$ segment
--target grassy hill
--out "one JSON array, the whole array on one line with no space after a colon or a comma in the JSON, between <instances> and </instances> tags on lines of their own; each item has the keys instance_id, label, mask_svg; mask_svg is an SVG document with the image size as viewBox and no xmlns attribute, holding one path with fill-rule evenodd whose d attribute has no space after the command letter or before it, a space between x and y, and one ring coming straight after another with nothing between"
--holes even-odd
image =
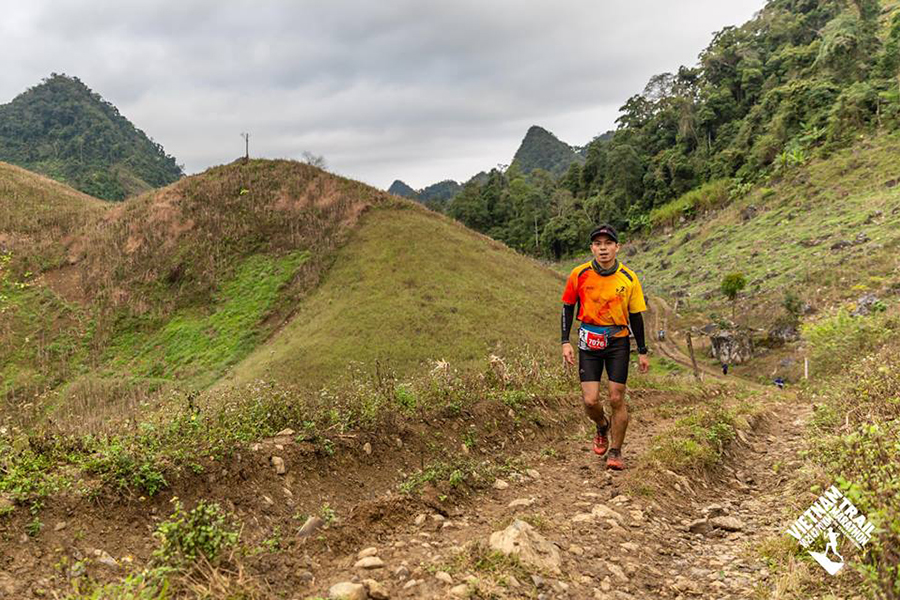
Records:
<instances>
[{"instance_id":1,"label":"grassy hill","mask_svg":"<svg viewBox=\"0 0 900 600\"><path fill-rule=\"evenodd\" d=\"M436 360L447 360L455 366L467 366L482 362L492 351L547 347L555 334L561 279L547 268L437 214L410 206L374 211L364 216L350 243L343 247L321 285L298 309L294 317L271 341L260 347L234 370L237 382L268 376L286 382L316 385L337 377L345 377L355 365L370 369L376 360L401 376L408 375Z\"/></svg>"},{"instance_id":2,"label":"grassy hill","mask_svg":"<svg viewBox=\"0 0 900 600\"><path fill-rule=\"evenodd\" d=\"M777 318L786 291L791 291L819 308L841 304L848 306L867 291L888 295L900 281L895 258L900 241L900 178L895 162L900 149L900 136L884 135L862 140L852 148L790 168L723 206L706 206L699 195L673 201L679 215L671 224L660 226L652 235L637 239L625 249L625 260L647 274L647 285L652 292L683 298L693 310L731 316L719 288L724 273L742 272L749 283L739 304L745 322L764 325Z\"/></svg>"},{"instance_id":3,"label":"grassy hill","mask_svg":"<svg viewBox=\"0 0 900 600\"><path fill-rule=\"evenodd\" d=\"M0 243L4 252L25 259L21 254L27 250L28 256L23 264L33 273L62 264L66 258L63 251L65 239L89 221L101 214L110 206L106 203L81 193L45 177L15 166L0 162L0 238Z\"/></svg>"},{"instance_id":4,"label":"grassy hill","mask_svg":"<svg viewBox=\"0 0 900 600\"><path fill-rule=\"evenodd\" d=\"M0 161L9 162L46 175L99 198L116 200L171 183L183 175L182 169L162 147L137 128L112 105L90 89L77 78L54 74L0 107Z\"/></svg>"},{"instance_id":5,"label":"grassy hill","mask_svg":"<svg viewBox=\"0 0 900 600\"><path fill-rule=\"evenodd\" d=\"M341 378L353 362L407 374L435 359L448 359L456 366L471 365L499 347L538 346L554 336L559 277L539 264L418 205L296 162L255 160L217 167L112 207L10 166L9 171L59 193L28 192L32 204L8 205L7 237L31 225L32 214L51 211L68 227L45 249L37 240L23 238L7 262L6 309L0 316L2 391L15 418L24 426L50 417L55 423L104 428L132 417L145 406L159 406L168 390L206 390L233 369L233 381L266 376L308 390ZM13 195L26 197L18 183Z\"/></svg>"}]
</instances>

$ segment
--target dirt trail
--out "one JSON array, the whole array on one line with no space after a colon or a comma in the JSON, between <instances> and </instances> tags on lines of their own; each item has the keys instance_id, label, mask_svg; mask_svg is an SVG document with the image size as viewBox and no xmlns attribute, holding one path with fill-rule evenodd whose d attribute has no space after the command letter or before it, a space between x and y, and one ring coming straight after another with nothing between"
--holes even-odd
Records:
<instances>
[{"instance_id":1,"label":"dirt trail","mask_svg":"<svg viewBox=\"0 0 900 600\"><path fill-rule=\"evenodd\" d=\"M691 370L693 369L693 364L688 353L681 348L675 341L675 336L679 333L671 329L663 341L656 339L655 332L649 332L652 336L652 343L654 350L663 356ZM664 299L659 297L652 297L649 302L651 311L658 312L660 319L664 322L670 322L675 316L672 309ZM703 378L710 377L719 380L727 379L720 371L707 365L698 357L697 366ZM757 383L745 380L743 384L757 388L762 388Z\"/></svg>"},{"instance_id":2,"label":"dirt trail","mask_svg":"<svg viewBox=\"0 0 900 600\"><path fill-rule=\"evenodd\" d=\"M330 586L338 582L377 580L393 598L450 598L455 597L612 599L643 598L753 598L756 588L770 588L774 578L758 556L757 547L765 538L783 532L783 484L796 462L809 409L797 406L791 396L783 393L751 430L741 433L726 464L714 479L696 480L675 477L677 489L648 496L629 496L621 492L635 487L636 471L608 472L588 448L589 430L555 445L552 456L524 455L523 460L535 469L503 489L495 489L449 515L423 514L387 535L360 537L357 552L369 548L385 565L371 570L356 567L357 553L322 555L315 561L321 567L310 571L312 593L327 597ZM560 550L560 573L526 567L511 578L492 571L490 563L453 558L471 552L473 542L487 547L491 533L504 529L515 518L525 519ZM626 455L632 461L647 449L652 435L666 426L649 407L634 412Z\"/></svg>"}]
</instances>

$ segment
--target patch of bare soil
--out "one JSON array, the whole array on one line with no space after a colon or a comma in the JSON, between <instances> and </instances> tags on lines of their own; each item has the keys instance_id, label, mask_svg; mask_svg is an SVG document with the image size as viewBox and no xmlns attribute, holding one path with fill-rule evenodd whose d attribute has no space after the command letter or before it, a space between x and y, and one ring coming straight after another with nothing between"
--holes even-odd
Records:
<instances>
[{"instance_id":1,"label":"patch of bare soil","mask_svg":"<svg viewBox=\"0 0 900 600\"><path fill-rule=\"evenodd\" d=\"M323 552L310 563L311 589L306 594L326 596L334 583L375 579L395 598L448 598L452 597L614 599L645 598L751 598L772 588L775 580L758 553L758 545L769 536L782 534L787 523L783 522L784 484L802 446L802 431L810 411L785 400L747 431L733 447L727 463L710 478L692 480L676 476L669 480L682 491L644 496L627 495L624 491L640 487L645 482L633 480L639 471L609 472L588 448L589 430L555 444L553 457L528 451L522 459L534 469L444 514L427 510L388 533L370 529L358 541L356 552ZM516 573L497 574L487 565L459 560L476 544L488 548L492 533L502 530L517 518L532 524L560 553L559 573L526 565ZM627 456L631 459L646 450L650 437L664 426L659 421L634 419ZM360 568L358 561L368 547L385 565L372 569Z\"/></svg>"},{"instance_id":2,"label":"patch of bare soil","mask_svg":"<svg viewBox=\"0 0 900 600\"><path fill-rule=\"evenodd\" d=\"M462 485L446 496L430 498L397 494L398 484L435 461L450 461L462 455L463 439L474 423L493 423L491 428L482 427L478 447L465 459L491 465L530 446L547 446L579 416L571 407L577 398L544 401L529 412L526 425L507 414L508 408L496 402L483 402L464 410L460 415L440 417L427 423L409 423L398 419L375 430L332 436L328 445L299 442L296 434L285 435L253 444L221 462L197 458L198 472L188 471L179 476L170 489L152 498L104 494L88 499L83 495L65 492L48 499L38 516L41 530L33 537L24 532L33 518L25 506L0 521L0 597L41 598L71 592L74 578L86 576L99 581L117 581L149 562L155 543L151 533L172 511L172 498L177 497L189 508L201 500L217 501L242 524L241 540L244 547L273 548L263 542L277 539L279 551L241 558L242 568L275 597L291 597L311 584L305 573L331 552L349 552L371 533L389 534L420 511L448 511L455 501L476 493L476 487ZM335 523L323 529L313 542L297 533L310 515L335 515ZM278 475L272 457L283 459L287 472ZM67 567L83 561L85 570L74 573Z\"/></svg>"},{"instance_id":3,"label":"patch of bare soil","mask_svg":"<svg viewBox=\"0 0 900 600\"><path fill-rule=\"evenodd\" d=\"M48 287L59 296L68 302L77 303L85 303L87 299L83 284L83 276L82 272L77 265L67 265L59 268L44 272L38 280L38 283Z\"/></svg>"}]
</instances>

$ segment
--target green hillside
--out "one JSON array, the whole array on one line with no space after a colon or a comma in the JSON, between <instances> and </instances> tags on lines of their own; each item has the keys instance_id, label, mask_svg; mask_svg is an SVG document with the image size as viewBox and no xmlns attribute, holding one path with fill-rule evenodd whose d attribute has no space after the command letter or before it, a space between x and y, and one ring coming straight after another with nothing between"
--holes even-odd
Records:
<instances>
[{"instance_id":1,"label":"green hillside","mask_svg":"<svg viewBox=\"0 0 900 600\"><path fill-rule=\"evenodd\" d=\"M299 307L291 322L235 369L235 379L240 382L262 377L314 387L337 377L347 377L351 368L371 369L376 360L402 377L428 366L430 361L445 360L458 367L483 363L488 354L528 347L541 352L550 347L558 320L558 300L563 280L547 268L432 212L410 208L372 211L363 218L350 243L341 250L321 286Z\"/></svg>"},{"instance_id":2,"label":"green hillside","mask_svg":"<svg viewBox=\"0 0 900 600\"><path fill-rule=\"evenodd\" d=\"M55 412L57 423L69 419L86 427L127 419L129 411L169 388L200 390L216 380L229 366L239 361L287 317L300 297L316 286L333 253L361 213L374 203L391 201L387 195L352 181L334 177L307 165L285 161L251 161L218 167L104 210L101 203L33 174L11 167L25 180L10 188L14 197L33 199L14 214L21 223L46 212L63 217L69 229L60 237L24 239L4 263L5 309L0 312L0 389L13 409L10 416L23 424L39 421L48 409ZM33 192L46 188L55 193Z\"/></svg>"},{"instance_id":3,"label":"green hillside","mask_svg":"<svg viewBox=\"0 0 900 600\"><path fill-rule=\"evenodd\" d=\"M841 305L849 306L866 292L876 292L883 296L900 287L895 261L900 240L900 174L897 170L897 157L900 153L900 137L894 134L865 139L852 148L789 170L725 207L699 208L653 235L639 238L624 249L628 262L648 275L647 284L653 292L680 299L697 312L731 316L719 287L725 273L742 272L748 281L741 305L742 318L748 323L769 324L780 315L785 292L790 291L821 309Z\"/></svg>"},{"instance_id":4,"label":"green hillside","mask_svg":"<svg viewBox=\"0 0 900 600\"><path fill-rule=\"evenodd\" d=\"M0 107L0 160L41 173L95 197L110 200L120 200L155 187L161 187L175 181L183 175L182 169L162 147L137 128L112 105L90 89L77 78L54 74Z\"/></svg>"}]
</instances>

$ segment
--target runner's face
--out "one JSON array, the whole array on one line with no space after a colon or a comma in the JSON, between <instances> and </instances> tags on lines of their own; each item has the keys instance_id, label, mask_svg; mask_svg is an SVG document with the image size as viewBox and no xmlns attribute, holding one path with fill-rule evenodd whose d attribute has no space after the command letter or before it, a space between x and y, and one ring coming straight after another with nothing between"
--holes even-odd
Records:
<instances>
[{"instance_id":1,"label":"runner's face","mask_svg":"<svg viewBox=\"0 0 900 600\"><path fill-rule=\"evenodd\" d=\"M600 235L595 238L591 244L591 250L594 257L601 265L606 266L611 265L615 260L619 249L619 245L606 235Z\"/></svg>"}]
</instances>

